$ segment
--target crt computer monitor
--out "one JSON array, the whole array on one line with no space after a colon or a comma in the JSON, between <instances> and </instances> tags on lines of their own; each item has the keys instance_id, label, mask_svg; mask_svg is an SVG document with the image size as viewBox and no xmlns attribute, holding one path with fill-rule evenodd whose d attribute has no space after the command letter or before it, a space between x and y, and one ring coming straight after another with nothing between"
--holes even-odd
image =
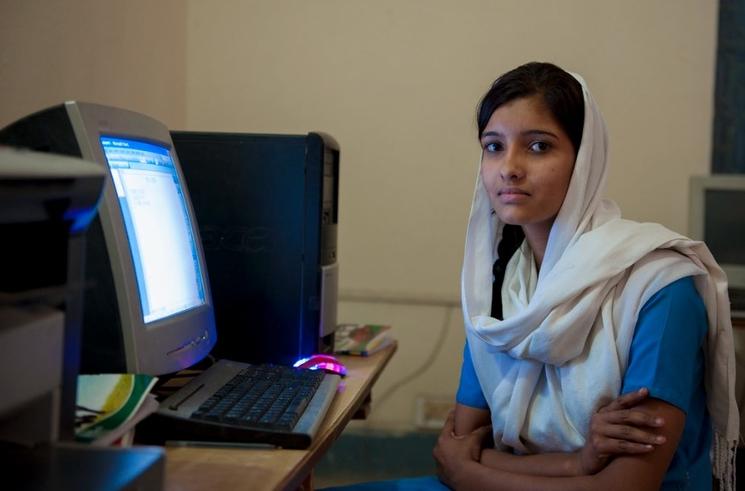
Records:
<instances>
[{"instance_id":1,"label":"crt computer monitor","mask_svg":"<svg viewBox=\"0 0 745 491\"><path fill-rule=\"evenodd\" d=\"M99 163L108 171L98 215L88 234L86 259L87 263L81 368L83 372L127 372L157 375L174 372L192 365L207 355L216 342L216 334L208 278L199 234L185 181L166 126L150 117L126 110L88 103L67 102L21 119L0 131L0 140L9 144L77 156Z\"/></svg>"},{"instance_id":2,"label":"crt computer monitor","mask_svg":"<svg viewBox=\"0 0 745 491\"><path fill-rule=\"evenodd\" d=\"M689 219L690 233L693 238L705 241L715 258L727 275L731 296L739 296L745 288L745 175L723 175L697 176L692 177L690 183L690 215Z\"/></svg>"}]
</instances>

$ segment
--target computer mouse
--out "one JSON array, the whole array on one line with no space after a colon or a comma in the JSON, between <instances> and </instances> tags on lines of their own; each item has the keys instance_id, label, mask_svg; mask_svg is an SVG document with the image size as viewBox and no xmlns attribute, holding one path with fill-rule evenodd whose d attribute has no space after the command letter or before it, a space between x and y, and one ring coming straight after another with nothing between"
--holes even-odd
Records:
<instances>
[{"instance_id":1,"label":"computer mouse","mask_svg":"<svg viewBox=\"0 0 745 491\"><path fill-rule=\"evenodd\" d=\"M309 357L303 358L297 361L293 366L297 368L304 368L314 370L322 370L327 373L334 374L345 377L347 373L346 367L338 359L331 355L321 354L314 354Z\"/></svg>"}]
</instances>

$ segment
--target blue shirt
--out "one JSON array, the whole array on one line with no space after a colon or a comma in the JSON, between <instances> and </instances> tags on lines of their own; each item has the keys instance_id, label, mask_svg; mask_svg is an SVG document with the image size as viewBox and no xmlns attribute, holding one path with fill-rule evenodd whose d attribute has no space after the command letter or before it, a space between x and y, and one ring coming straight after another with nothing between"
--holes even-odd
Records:
<instances>
[{"instance_id":1,"label":"blue shirt","mask_svg":"<svg viewBox=\"0 0 745 491\"><path fill-rule=\"evenodd\" d=\"M622 394L648 387L651 396L674 405L686 413L686 421L681 438L662 485L662 490L712 490L712 471L709 453L712 437L712 431L706 404L706 395L704 387L704 346L708 324L705 307L694 285L693 277L686 277L670 284L659 291L647 301L640 312L631 345L627 369L623 379ZM474 369L467 342L464 351L460 383L456 397L458 403L476 408L489 409L481 390Z\"/></svg>"}]
</instances>

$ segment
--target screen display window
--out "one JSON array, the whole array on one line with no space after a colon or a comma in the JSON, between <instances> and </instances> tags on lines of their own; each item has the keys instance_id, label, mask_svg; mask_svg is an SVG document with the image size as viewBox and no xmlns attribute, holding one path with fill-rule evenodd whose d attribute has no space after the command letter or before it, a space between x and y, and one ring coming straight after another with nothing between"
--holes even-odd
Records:
<instances>
[{"instance_id":1,"label":"screen display window","mask_svg":"<svg viewBox=\"0 0 745 491\"><path fill-rule=\"evenodd\" d=\"M101 136L100 140L113 180L125 227L135 272L144 321L149 323L205 304L205 292L197 245L193 231L186 201L178 173L167 147L143 141L117 137Z\"/></svg>"}]
</instances>

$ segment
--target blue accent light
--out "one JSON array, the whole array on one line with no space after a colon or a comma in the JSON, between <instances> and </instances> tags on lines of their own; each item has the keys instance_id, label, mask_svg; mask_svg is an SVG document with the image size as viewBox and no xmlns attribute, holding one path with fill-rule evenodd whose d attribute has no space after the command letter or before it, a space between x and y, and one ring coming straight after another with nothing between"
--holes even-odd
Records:
<instances>
[{"instance_id":1,"label":"blue accent light","mask_svg":"<svg viewBox=\"0 0 745 491\"><path fill-rule=\"evenodd\" d=\"M85 231L97 214L97 206L92 206L94 207L72 208L67 210L64 215L64 219L71 222L71 234L77 234Z\"/></svg>"}]
</instances>

